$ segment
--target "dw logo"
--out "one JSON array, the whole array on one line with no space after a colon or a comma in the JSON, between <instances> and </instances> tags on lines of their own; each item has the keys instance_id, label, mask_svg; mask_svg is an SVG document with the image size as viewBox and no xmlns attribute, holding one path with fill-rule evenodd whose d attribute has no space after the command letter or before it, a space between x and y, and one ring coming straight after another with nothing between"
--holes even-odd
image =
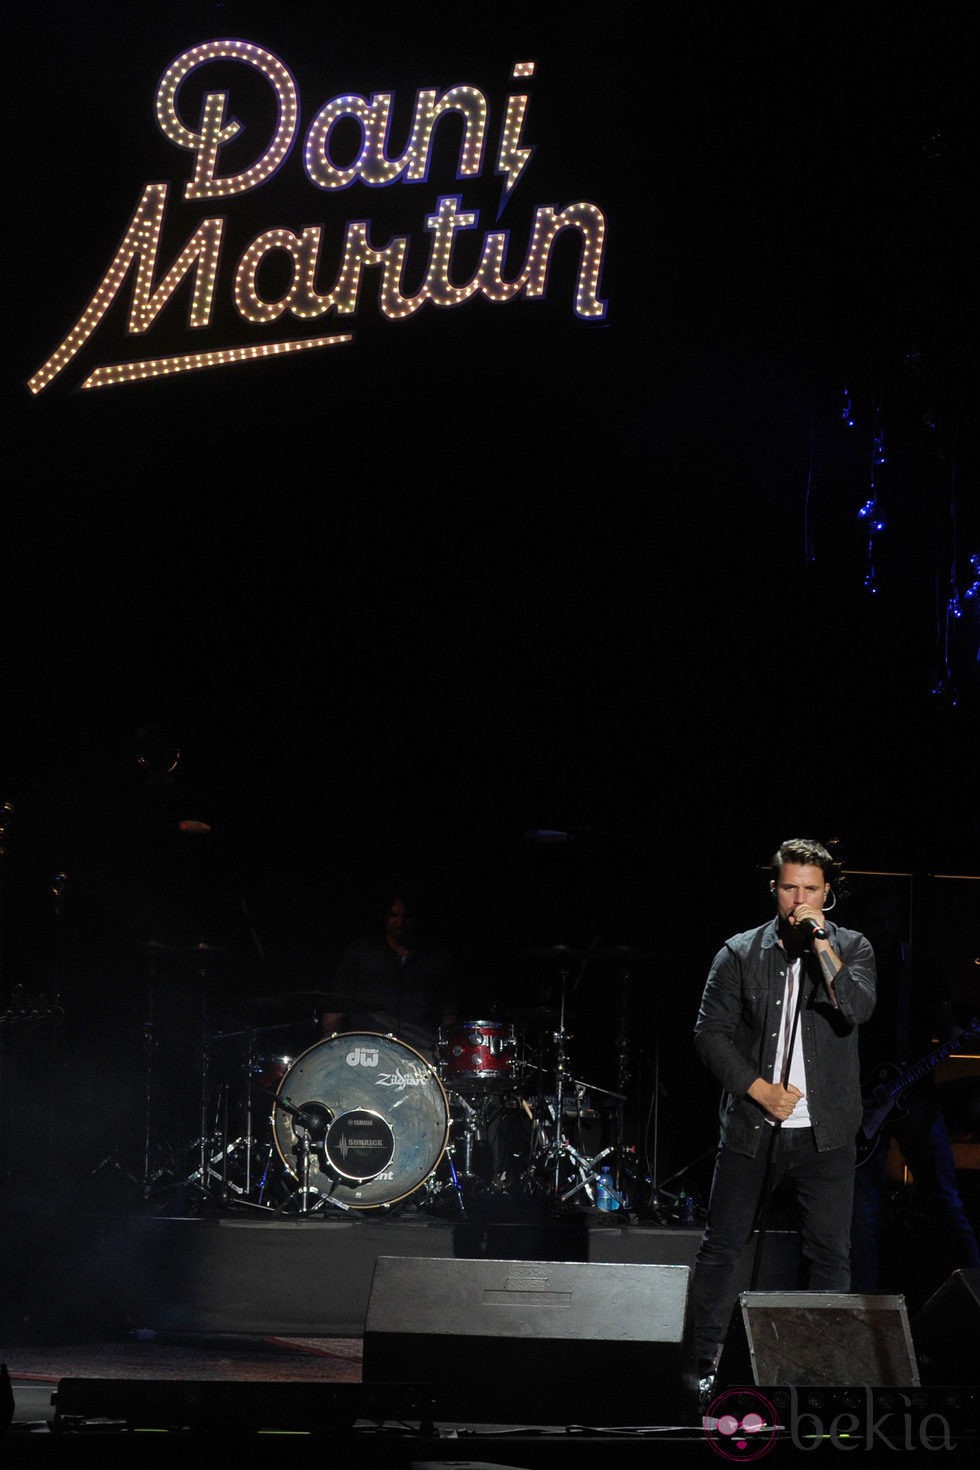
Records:
<instances>
[{"instance_id":1,"label":"dw logo","mask_svg":"<svg viewBox=\"0 0 980 1470\"><path fill-rule=\"evenodd\" d=\"M347 1064L352 1067L360 1066L372 1068L378 1067L379 1053L378 1048L356 1047L346 1057Z\"/></svg>"}]
</instances>

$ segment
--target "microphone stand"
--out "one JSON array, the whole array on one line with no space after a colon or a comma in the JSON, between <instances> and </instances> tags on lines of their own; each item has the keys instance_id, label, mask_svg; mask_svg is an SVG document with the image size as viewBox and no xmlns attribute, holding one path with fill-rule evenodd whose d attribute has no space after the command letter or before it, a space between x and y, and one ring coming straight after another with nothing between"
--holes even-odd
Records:
<instances>
[{"instance_id":1,"label":"microphone stand","mask_svg":"<svg viewBox=\"0 0 980 1470\"><path fill-rule=\"evenodd\" d=\"M764 1247L773 1168L777 1156L782 1125L782 1120L776 1120L772 1127L767 1152L766 1164L753 1231L758 1231L749 1290L756 1290L760 1274ZM783 1062L783 1078L788 1082L799 1025L807 967L804 963L805 955L801 955L799 981L790 1036Z\"/></svg>"},{"instance_id":2,"label":"microphone stand","mask_svg":"<svg viewBox=\"0 0 980 1470\"><path fill-rule=\"evenodd\" d=\"M297 1134L297 1150L299 1158L300 1201L297 1213L303 1216L315 1213L321 1205L328 1204L344 1212L349 1212L351 1206L329 1195L318 1195L316 1204L310 1209L309 1200L311 1191L309 1183L311 1140L315 1132L322 1129L321 1121L294 1104L287 1098L277 1095L275 1104L293 1119L294 1130Z\"/></svg>"}]
</instances>

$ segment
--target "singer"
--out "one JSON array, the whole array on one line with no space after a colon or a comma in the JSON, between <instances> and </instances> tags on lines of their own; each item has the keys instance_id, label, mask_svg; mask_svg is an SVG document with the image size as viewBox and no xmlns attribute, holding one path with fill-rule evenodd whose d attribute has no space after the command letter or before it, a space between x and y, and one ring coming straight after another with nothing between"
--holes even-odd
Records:
<instances>
[{"instance_id":1,"label":"singer","mask_svg":"<svg viewBox=\"0 0 980 1470\"><path fill-rule=\"evenodd\" d=\"M694 1041L696 1055L722 1089L720 1139L704 1231L696 1258L691 1297L703 1391L710 1390L733 1304L735 1267L775 1187L786 1178L793 1187L800 1211L802 1250L811 1290L848 1292L850 1283L850 1224L856 1136L862 1117L857 1027L869 1018L875 1005L876 975L873 948L863 935L824 919L835 903L836 864L827 848L810 838L784 841L771 860L770 890L777 908L773 920L728 939L713 960L701 1000Z\"/></svg>"}]
</instances>

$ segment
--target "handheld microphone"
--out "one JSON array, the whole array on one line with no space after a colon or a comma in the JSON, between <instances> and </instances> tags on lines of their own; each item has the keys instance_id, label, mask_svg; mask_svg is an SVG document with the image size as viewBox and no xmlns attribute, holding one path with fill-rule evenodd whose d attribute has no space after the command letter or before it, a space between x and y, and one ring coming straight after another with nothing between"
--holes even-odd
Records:
<instances>
[{"instance_id":1,"label":"handheld microphone","mask_svg":"<svg viewBox=\"0 0 980 1470\"><path fill-rule=\"evenodd\" d=\"M827 931L810 918L804 918L795 927L810 939L828 939Z\"/></svg>"}]
</instances>

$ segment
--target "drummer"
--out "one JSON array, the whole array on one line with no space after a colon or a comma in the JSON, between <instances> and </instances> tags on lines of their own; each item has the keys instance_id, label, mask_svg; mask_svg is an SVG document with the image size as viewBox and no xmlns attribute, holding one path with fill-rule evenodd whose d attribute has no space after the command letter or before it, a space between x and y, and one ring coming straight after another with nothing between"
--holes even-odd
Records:
<instances>
[{"instance_id":1,"label":"drummer","mask_svg":"<svg viewBox=\"0 0 980 1470\"><path fill-rule=\"evenodd\" d=\"M351 998L345 1010L323 1010L319 1020L324 1036L340 1031L369 1031L390 1034L423 1053L431 1062L436 1060L440 1029L455 1019L450 989L453 967L450 952L424 934L418 902L405 885L393 885L379 907L379 928L343 949L334 979L337 996Z\"/></svg>"}]
</instances>

